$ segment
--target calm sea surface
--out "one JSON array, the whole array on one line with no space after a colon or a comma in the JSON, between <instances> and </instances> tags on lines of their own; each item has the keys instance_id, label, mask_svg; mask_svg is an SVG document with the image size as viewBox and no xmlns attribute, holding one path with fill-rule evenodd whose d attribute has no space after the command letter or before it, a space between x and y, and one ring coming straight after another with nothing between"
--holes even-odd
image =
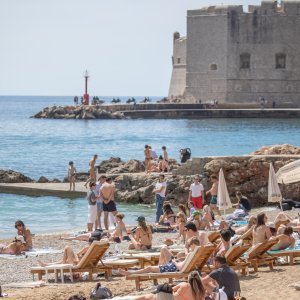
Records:
<instances>
[{"instance_id":1,"label":"calm sea surface","mask_svg":"<svg viewBox=\"0 0 300 300\"><path fill-rule=\"evenodd\" d=\"M250 153L264 145L287 143L300 146L300 122L296 119L214 119L192 120L52 120L34 119L30 117L46 106L57 105L73 104L73 97L13 97L0 96L0 169L10 169L17 170L35 179L43 175L49 178L57 178L62 179L66 174L69 160L73 160L78 171L87 171L88 162L94 153L99 155L99 161L116 155L125 161L131 158L143 159L143 146L148 143L159 153L162 145L166 145L171 157L179 159L179 149L189 147L192 151L192 156L225 155L237 155ZM86 220L86 201L59 199L52 197L42 197L38 198L1 194L0 199L0 237L14 234L12 224L16 218L23 218L35 232L51 232L78 227L83 228ZM128 215L127 219L131 224L135 217L130 206L124 205L120 208ZM135 206L135 211L144 213L146 208ZM109 100L113 97L100 97ZM153 100L162 98L152 96ZM120 97L124 101L129 97Z\"/></svg>"}]
</instances>

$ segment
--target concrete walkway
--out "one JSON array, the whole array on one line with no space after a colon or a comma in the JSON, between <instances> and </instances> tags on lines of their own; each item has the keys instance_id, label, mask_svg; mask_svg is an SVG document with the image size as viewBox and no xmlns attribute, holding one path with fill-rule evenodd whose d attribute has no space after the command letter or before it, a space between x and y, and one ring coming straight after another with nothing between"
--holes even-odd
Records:
<instances>
[{"instance_id":1,"label":"concrete walkway","mask_svg":"<svg viewBox=\"0 0 300 300\"><path fill-rule=\"evenodd\" d=\"M86 196L88 190L84 186L84 182L76 182L76 192L69 191L69 183L0 183L0 193L25 195L32 196L52 196L64 198L82 198Z\"/></svg>"}]
</instances>

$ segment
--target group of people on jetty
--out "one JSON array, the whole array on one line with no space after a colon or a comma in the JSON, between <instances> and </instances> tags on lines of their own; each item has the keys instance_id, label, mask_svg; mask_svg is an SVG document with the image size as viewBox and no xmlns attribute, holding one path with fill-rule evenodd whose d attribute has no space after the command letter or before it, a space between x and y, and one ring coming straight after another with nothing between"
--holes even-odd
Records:
<instances>
[{"instance_id":1,"label":"group of people on jetty","mask_svg":"<svg viewBox=\"0 0 300 300\"><path fill-rule=\"evenodd\" d=\"M137 296L131 299L148 300L156 299L195 300L203 300L212 299L217 294L222 299L242 299L239 277L226 261L226 255L234 245L243 242L242 238L247 232L253 247L259 244L273 239L275 243L270 250L275 251L291 248L298 244L300 229L300 215L292 218L283 212L279 212L273 223L268 222L267 216L263 211L257 215L251 215L251 205L249 201L240 191L236 191L236 212L222 218L217 204L218 190L218 178L215 174L210 177L211 185L209 189L205 191L201 181L201 176L195 175L189 189L186 201L175 205L166 199L166 192L167 184L164 173L160 173L154 188L153 193L156 208L155 223L148 224L145 217L141 215L137 218L135 227L127 225L125 215L119 212L114 198L115 188L112 179L103 175L96 180L95 164L98 156L94 155L90 162L90 176L86 183L89 188L87 195L88 212L87 227L87 232L78 235L65 238L65 240L76 240L89 242L78 254L69 246L65 247L62 259L56 263L78 264L94 241L105 240L113 244L128 243L128 251L133 250L144 253L155 250L159 251L158 264L131 270L118 269L119 276L127 276L134 274L140 274L174 272L181 272L195 254L196 249L201 246L214 245L214 249L207 263L211 266L211 271L196 270L189 273L188 280L175 285L164 284L158 286L157 290L152 294ZM20 219L15 224L17 235L14 241L8 245L0 245L0 254L17 254L32 249L32 239L30 231ZM146 145L144 150L146 171L151 172L151 161L153 157L150 146ZM168 155L165 146L162 146L162 171L168 171ZM164 245L154 245L153 236L158 233L165 234ZM75 174L74 165L70 163L69 170L69 179ZM214 241L210 239L211 232L220 234L218 238ZM175 254L172 250L172 245L177 245L181 250ZM109 229L109 215L115 228ZM49 263L39 262L41 266L45 266ZM169 232L176 233L176 236L168 235ZM103 228L101 217L104 213Z\"/></svg>"}]
</instances>

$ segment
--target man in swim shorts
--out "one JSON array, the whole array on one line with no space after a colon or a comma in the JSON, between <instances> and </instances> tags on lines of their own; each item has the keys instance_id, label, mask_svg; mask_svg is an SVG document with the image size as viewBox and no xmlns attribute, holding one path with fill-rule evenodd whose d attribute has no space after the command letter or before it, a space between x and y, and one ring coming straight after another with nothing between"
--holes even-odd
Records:
<instances>
[{"instance_id":1,"label":"man in swim shorts","mask_svg":"<svg viewBox=\"0 0 300 300\"><path fill-rule=\"evenodd\" d=\"M104 222L105 229L108 230L109 228L108 221L108 217L109 213L111 213L115 216L118 212L114 200L115 187L113 183L111 178L107 178L105 183L101 186L100 191L100 196L103 201Z\"/></svg>"},{"instance_id":2,"label":"man in swim shorts","mask_svg":"<svg viewBox=\"0 0 300 300\"><path fill-rule=\"evenodd\" d=\"M200 176L198 175L197 174L194 178L194 182L191 184L190 189L189 195L188 202L191 201L194 203L194 207L198 210L198 209L202 209L203 202L204 196L204 190L203 186L200 182Z\"/></svg>"},{"instance_id":3,"label":"man in swim shorts","mask_svg":"<svg viewBox=\"0 0 300 300\"><path fill-rule=\"evenodd\" d=\"M216 211L218 215L222 215L221 214L217 205L217 201L218 187L218 180L217 176L213 175L212 175L210 179L212 183L212 185L211 189L206 192L206 195L210 194L211 195L210 206L210 207L212 211Z\"/></svg>"}]
</instances>

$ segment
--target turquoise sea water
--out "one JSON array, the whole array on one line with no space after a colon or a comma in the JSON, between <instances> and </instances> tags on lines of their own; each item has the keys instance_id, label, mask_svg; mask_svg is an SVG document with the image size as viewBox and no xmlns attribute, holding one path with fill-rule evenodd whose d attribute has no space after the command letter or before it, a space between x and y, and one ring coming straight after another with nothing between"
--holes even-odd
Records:
<instances>
[{"instance_id":1,"label":"turquoise sea water","mask_svg":"<svg viewBox=\"0 0 300 300\"><path fill-rule=\"evenodd\" d=\"M170 157L179 159L179 149L187 147L191 148L193 156L226 155L239 155L249 153L265 145L288 143L300 146L300 122L296 119L214 119L192 120L49 120L29 118L44 107L54 104L58 105L73 104L73 97L27 97L0 96L0 169L14 169L36 179L43 175L49 178L57 178L61 179L66 176L68 161L73 160L78 171L87 171L88 162L94 153L99 155L99 161L114 156L118 156L125 160L132 158L143 159L143 146L148 143L159 153L162 145L167 145ZM51 197L43 197L39 198L11 195L0 195L0 237L14 232L13 228L9 230L15 219L22 217L35 232L56 231L67 228L73 228L74 224L81 223L78 227L83 228L86 220L86 209L84 200L64 200ZM133 208L123 205L122 210L129 213ZM49 221L43 227L39 226L41 220ZM108 100L113 97L100 97ZM121 97L123 101L129 97ZM134 221L129 215L128 220ZM60 217L55 220L55 214Z\"/></svg>"}]
</instances>

